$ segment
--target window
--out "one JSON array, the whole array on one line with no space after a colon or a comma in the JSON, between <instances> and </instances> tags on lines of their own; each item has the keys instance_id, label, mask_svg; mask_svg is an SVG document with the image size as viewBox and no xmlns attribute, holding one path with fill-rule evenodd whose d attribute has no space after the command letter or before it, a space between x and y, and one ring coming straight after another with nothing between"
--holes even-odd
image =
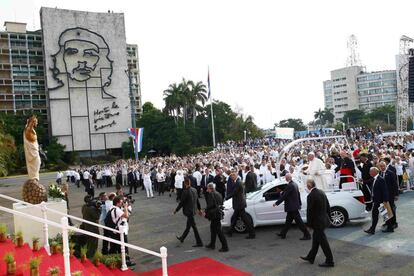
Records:
<instances>
[{"instance_id":1,"label":"window","mask_svg":"<svg viewBox=\"0 0 414 276\"><path fill-rule=\"evenodd\" d=\"M263 194L263 198L264 197L266 201L275 201L279 199L280 197L280 193L277 192L277 187L274 187L270 189Z\"/></svg>"}]
</instances>

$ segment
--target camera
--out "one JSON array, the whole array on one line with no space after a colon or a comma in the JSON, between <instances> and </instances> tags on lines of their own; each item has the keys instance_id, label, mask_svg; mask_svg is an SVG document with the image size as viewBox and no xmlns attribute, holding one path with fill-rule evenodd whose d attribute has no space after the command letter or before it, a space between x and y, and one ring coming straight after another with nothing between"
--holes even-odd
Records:
<instances>
[{"instance_id":1,"label":"camera","mask_svg":"<svg viewBox=\"0 0 414 276\"><path fill-rule=\"evenodd\" d=\"M95 207L99 209L100 209L101 205L103 204L102 201L95 199L90 200L88 203L87 201L87 205L91 207Z\"/></svg>"},{"instance_id":2,"label":"camera","mask_svg":"<svg viewBox=\"0 0 414 276\"><path fill-rule=\"evenodd\" d=\"M131 194L126 194L124 197L124 202L127 202L129 206L130 205L131 205L135 203L135 199L132 198Z\"/></svg>"}]
</instances>

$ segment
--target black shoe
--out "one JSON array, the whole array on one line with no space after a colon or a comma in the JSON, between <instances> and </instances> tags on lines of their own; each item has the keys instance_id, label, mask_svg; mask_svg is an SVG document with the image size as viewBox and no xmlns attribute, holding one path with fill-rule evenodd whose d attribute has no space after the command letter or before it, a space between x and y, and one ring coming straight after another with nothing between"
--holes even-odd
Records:
<instances>
[{"instance_id":1,"label":"black shoe","mask_svg":"<svg viewBox=\"0 0 414 276\"><path fill-rule=\"evenodd\" d=\"M203 245L201 242L200 244L196 244L191 247L203 247Z\"/></svg>"},{"instance_id":2,"label":"black shoe","mask_svg":"<svg viewBox=\"0 0 414 276\"><path fill-rule=\"evenodd\" d=\"M395 232L394 231L394 229L392 228L389 228L382 230L382 232L387 233Z\"/></svg>"},{"instance_id":3,"label":"black shoe","mask_svg":"<svg viewBox=\"0 0 414 276\"><path fill-rule=\"evenodd\" d=\"M222 248L218 251L221 252L227 252L230 250L227 248Z\"/></svg>"},{"instance_id":4,"label":"black shoe","mask_svg":"<svg viewBox=\"0 0 414 276\"><path fill-rule=\"evenodd\" d=\"M255 235L249 235L245 238L248 239L255 239Z\"/></svg>"},{"instance_id":5,"label":"black shoe","mask_svg":"<svg viewBox=\"0 0 414 276\"><path fill-rule=\"evenodd\" d=\"M395 223L393 226L394 229L398 228L398 223Z\"/></svg>"},{"instance_id":6,"label":"black shoe","mask_svg":"<svg viewBox=\"0 0 414 276\"><path fill-rule=\"evenodd\" d=\"M205 246L205 248L213 250L215 249L215 246L213 246L209 244Z\"/></svg>"},{"instance_id":7,"label":"black shoe","mask_svg":"<svg viewBox=\"0 0 414 276\"><path fill-rule=\"evenodd\" d=\"M311 240L311 237L309 236L305 236L301 238L299 239L301 240Z\"/></svg>"},{"instance_id":8,"label":"black shoe","mask_svg":"<svg viewBox=\"0 0 414 276\"><path fill-rule=\"evenodd\" d=\"M300 256L301 259L310 263L311 264L315 263L314 262L314 260L307 257Z\"/></svg>"},{"instance_id":9,"label":"black shoe","mask_svg":"<svg viewBox=\"0 0 414 276\"><path fill-rule=\"evenodd\" d=\"M366 230L363 231L368 234L372 235L376 234L374 233L376 232L370 229Z\"/></svg>"},{"instance_id":10,"label":"black shoe","mask_svg":"<svg viewBox=\"0 0 414 276\"><path fill-rule=\"evenodd\" d=\"M177 236L176 237L182 244L184 241L181 237Z\"/></svg>"},{"instance_id":11,"label":"black shoe","mask_svg":"<svg viewBox=\"0 0 414 276\"><path fill-rule=\"evenodd\" d=\"M135 265L137 264L131 261L126 261L126 265L129 267L133 266L137 266Z\"/></svg>"},{"instance_id":12,"label":"black shoe","mask_svg":"<svg viewBox=\"0 0 414 276\"><path fill-rule=\"evenodd\" d=\"M318 265L321 267L334 267L334 263L332 262L333 263L329 262L325 262Z\"/></svg>"}]
</instances>

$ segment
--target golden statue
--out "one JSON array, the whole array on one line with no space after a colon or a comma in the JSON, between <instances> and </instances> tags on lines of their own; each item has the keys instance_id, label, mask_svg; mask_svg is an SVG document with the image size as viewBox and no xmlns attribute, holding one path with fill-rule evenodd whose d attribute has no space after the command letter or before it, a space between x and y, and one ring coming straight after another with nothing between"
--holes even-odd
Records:
<instances>
[{"instance_id":1,"label":"golden statue","mask_svg":"<svg viewBox=\"0 0 414 276\"><path fill-rule=\"evenodd\" d=\"M41 161L39 153L39 145L37 139L37 135L35 129L37 127L38 121L35 115L32 115L27 121L23 134L24 148L26 163L29 179L30 180L26 181L23 187L23 200L30 203L35 204L41 203L43 201L47 201L46 190L44 186L39 183L39 173L40 169Z\"/></svg>"}]
</instances>

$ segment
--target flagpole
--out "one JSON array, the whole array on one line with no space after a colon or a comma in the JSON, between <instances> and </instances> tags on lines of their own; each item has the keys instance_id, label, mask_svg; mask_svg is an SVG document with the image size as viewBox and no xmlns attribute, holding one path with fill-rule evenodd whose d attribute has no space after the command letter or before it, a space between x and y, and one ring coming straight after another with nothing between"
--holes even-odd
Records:
<instances>
[{"instance_id":1,"label":"flagpole","mask_svg":"<svg viewBox=\"0 0 414 276\"><path fill-rule=\"evenodd\" d=\"M132 84L133 86L132 79L132 74L129 68L125 71L128 77L129 83L129 92L131 111L131 124L134 132L136 133L136 122L135 105L135 101L132 89ZM135 141L134 140L133 145L135 145L134 149L135 161L138 162L138 148L137 141Z\"/></svg>"},{"instance_id":2,"label":"flagpole","mask_svg":"<svg viewBox=\"0 0 414 276\"><path fill-rule=\"evenodd\" d=\"M211 113L212 131L213 145L214 149L216 147L215 132L214 122L213 105L213 100L211 96L210 78L209 75L209 66L208 69L208 85L209 93L210 103Z\"/></svg>"},{"instance_id":3,"label":"flagpole","mask_svg":"<svg viewBox=\"0 0 414 276\"><path fill-rule=\"evenodd\" d=\"M213 101L211 97L210 101L211 113L212 129L213 145L214 149L216 147L215 134L214 120L213 107Z\"/></svg>"}]
</instances>

